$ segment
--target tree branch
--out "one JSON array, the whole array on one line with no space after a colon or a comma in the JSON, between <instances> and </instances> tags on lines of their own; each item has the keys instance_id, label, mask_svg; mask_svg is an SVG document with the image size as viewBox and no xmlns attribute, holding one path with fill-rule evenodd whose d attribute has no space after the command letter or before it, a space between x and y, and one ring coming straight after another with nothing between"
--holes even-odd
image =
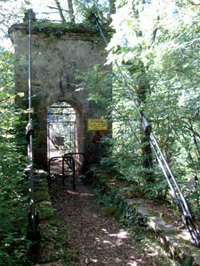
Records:
<instances>
[{"instance_id":1,"label":"tree branch","mask_svg":"<svg viewBox=\"0 0 200 266\"><path fill-rule=\"evenodd\" d=\"M198 3L196 3L192 0L187 0L190 4L196 6L200 6L200 3L196 4Z\"/></svg>"},{"instance_id":2,"label":"tree branch","mask_svg":"<svg viewBox=\"0 0 200 266\"><path fill-rule=\"evenodd\" d=\"M48 8L53 9L60 10L58 8L50 6L48 6ZM66 12L70 12L71 11L67 10L61 8L61 10Z\"/></svg>"},{"instance_id":3,"label":"tree branch","mask_svg":"<svg viewBox=\"0 0 200 266\"><path fill-rule=\"evenodd\" d=\"M73 5L72 0L68 0L68 6L70 14L70 22L73 24L75 24L75 19Z\"/></svg>"},{"instance_id":4,"label":"tree branch","mask_svg":"<svg viewBox=\"0 0 200 266\"><path fill-rule=\"evenodd\" d=\"M60 16L63 22L66 22L66 20L64 16L62 11L61 6L58 0L54 0L56 5L57 5L57 8L59 11Z\"/></svg>"}]
</instances>

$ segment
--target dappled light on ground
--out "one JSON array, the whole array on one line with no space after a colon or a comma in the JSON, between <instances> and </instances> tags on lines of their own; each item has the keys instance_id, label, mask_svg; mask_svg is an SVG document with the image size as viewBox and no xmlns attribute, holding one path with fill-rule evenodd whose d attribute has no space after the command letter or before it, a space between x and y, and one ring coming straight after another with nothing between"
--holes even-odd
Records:
<instances>
[{"instance_id":1,"label":"dappled light on ground","mask_svg":"<svg viewBox=\"0 0 200 266\"><path fill-rule=\"evenodd\" d=\"M103 265L113 266L117 265L126 266L153 265L157 266L158 265L155 259L160 254L154 249L146 251L140 243L135 241L133 237L128 231L119 227L113 217L109 216L103 216L96 204L96 198L93 192L84 186L78 185L76 192L60 187L53 186L51 191L53 202L57 210L58 217L60 217L67 232L67 237L69 237L69 246L73 256L73 261L72 265L94 265L98 266Z\"/></svg>"}]
</instances>

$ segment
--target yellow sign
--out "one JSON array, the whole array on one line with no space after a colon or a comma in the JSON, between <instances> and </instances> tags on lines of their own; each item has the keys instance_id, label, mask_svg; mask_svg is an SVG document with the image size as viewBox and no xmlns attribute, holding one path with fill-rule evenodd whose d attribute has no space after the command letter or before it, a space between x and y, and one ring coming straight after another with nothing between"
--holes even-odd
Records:
<instances>
[{"instance_id":1,"label":"yellow sign","mask_svg":"<svg viewBox=\"0 0 200 266\"><path fill-rule=\"evenodd\" d=\"M88 130L91 131L104 131L108 130L108 124L106 120L104 119L88 119L87 124Z\"/></svg>"}]
</instances>

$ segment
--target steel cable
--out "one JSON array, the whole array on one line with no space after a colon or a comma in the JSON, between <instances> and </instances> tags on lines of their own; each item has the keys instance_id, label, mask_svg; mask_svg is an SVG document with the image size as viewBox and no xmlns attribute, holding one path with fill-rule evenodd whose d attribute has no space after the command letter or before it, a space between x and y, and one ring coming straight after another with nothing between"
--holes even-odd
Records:
<instances>
[{"instance_id":1,"label":"steel cable","mask_svg":"<svg viewBox=\"0 0 200 266\"><path fill-rule=\"evenodd\" d=\"M178 206L181 213L183 222L185 226L188 230L194 243L198 247L200 247L200 233L195 225L194 218L191 213L189 206L181 191L177 182L172 172L160 147L156 138L150 128L150 126L146 118L143 114L139 109L136 101L133 96L132 92L120 67L115 59L115 64L121 76L124 87L128 92L129 96L132 100L135 108L141 120L141 125L146 135L148 135L150 139L150 143L153 151L162 171L165 178L166 179L171 191L172 191L172 195L176 202ZM97 16L93 13L91 17L95 22L97 26L98 30L106 45L109 45L107 40L100 24Z\"/></svg>"},{"instance_id":2,"label":"steel cable","mask_svg":"<svg viewBox=\"0 0 200 266\"><path fill-rule=\"evenodd\" d=\"M37 236L36 235L36 216L35 212L34 193L34 182L33 161L34 161L33 154L33 131L32 110L32 53L31 55L32 50L31 31L31 26L33 15L33 10L29 8L28 12L28 16L29 22L28 31L29 35L28 36L28 123L26 127L26 138L28 142L28 148L27 152L28 160L28 165L27 169L29 181L30 210L30 220L32 229L33 237Z\"/></svg>"}]
</instances>

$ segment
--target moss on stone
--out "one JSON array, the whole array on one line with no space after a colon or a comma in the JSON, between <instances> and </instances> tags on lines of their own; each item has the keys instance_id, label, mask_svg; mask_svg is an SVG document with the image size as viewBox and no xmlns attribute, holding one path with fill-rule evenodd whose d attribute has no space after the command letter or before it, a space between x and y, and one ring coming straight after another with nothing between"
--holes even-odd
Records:
<instances>
[{"instance_id":1,"label":"moss on stone","mask_svg":"<svg viewBox=\"0 0 200 266\"><path fill-rule=\"evenodd\" d=\"M54 23L48 20L45 20L41 21L34 21L32 24L32 34L37 34L42 33L48 36L54 35L53 36L59 37L67 33L76 33L74 34L83 33L81 34L86 33L92 35L96 34L96 30L95 32L94 28L89 27L89 25L85 24L74 24L76 25L69 23ZM29 23L25 22L20 24L15 24L9 29L9 33L10 33L14 30L23 30L27 32L28 34L28 24Z\"/></svg>"},{"instance_id":2,"label":"moss on stone","mask_svg":"<svg viewBox=\"0 0 200 266\"><path fill-rule=\"evenodd\" d=\"M55 211L51 203L50 194L49 196L48 190L47 175L43 174L36 176L35 181L35 194L36 210L39 215L39 225L40 237L39 248L40 258L38 263L50 263L50 265L61 265L69 265L70 257L64 252L64 248L66 245L67 240L65 238L58 220L55 214Z\"/></svg>"},{"instance_id":3,"label":"moss on stone","mask_svg":"<svg viewBox=\"0 0 200 266\"><path fill-rule=\"evenodd\" d=\"M128 199L124 193L120 189L117 182L116 184L113 179L111 183L108 177L110 174L106 173L100 169L95 169L94 171L96 192L99 196L99 202L103 207L103 212L107 214L112 214L133 232L135 239L145 241L159 246L166 254L168 256L181 265L195 266L200 265L200 262L198 254L199 250L195 247L191 245L190 239L185 239L177 229L162 219L149 202L136 198ZM162 221L166 222L166 226L159 222ZM165 215L169 220L170 223L172 221ZM154 223L155 227L151 227Z\"/></svg>"}]
</instances>

